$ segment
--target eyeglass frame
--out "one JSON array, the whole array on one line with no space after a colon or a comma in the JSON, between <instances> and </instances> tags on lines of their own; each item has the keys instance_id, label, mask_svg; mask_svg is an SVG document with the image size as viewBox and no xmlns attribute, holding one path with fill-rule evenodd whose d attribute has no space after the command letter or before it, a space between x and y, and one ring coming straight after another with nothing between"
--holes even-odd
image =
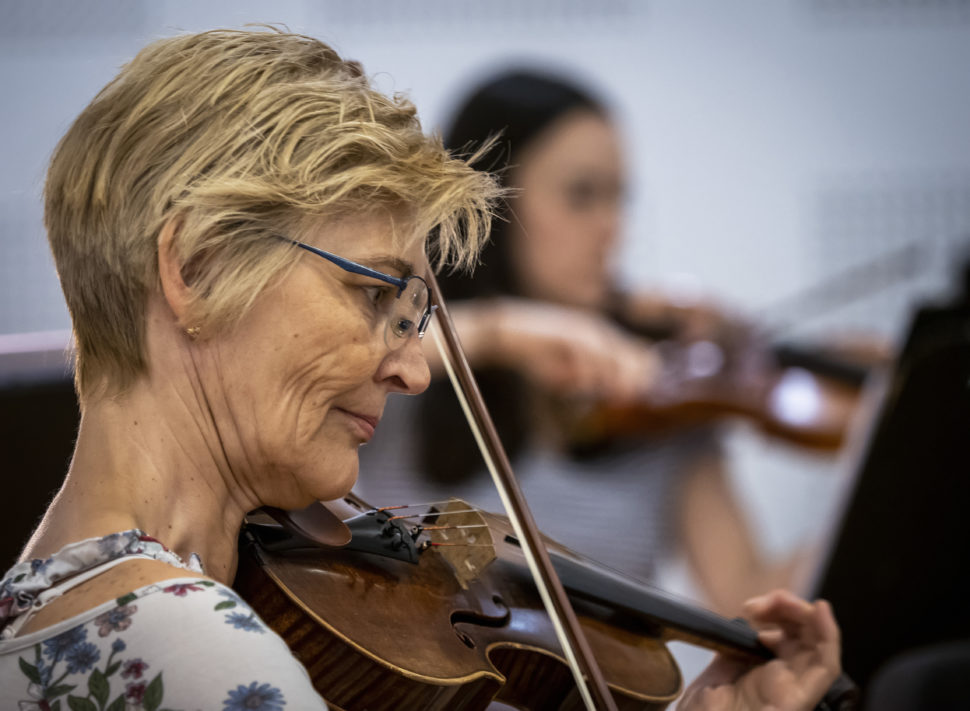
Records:
<instances>
[{"instance_id":1,"label":"eyeglass frame","mask_svg":"<svg viewBox=\"0 0 970 711\"><path fill-rule=\"evenodd\" d=\"M416 325L414 332L419 340L423 338L434 312L438 309L438 304L432 304L432 291L426 280L421 276L414 274L404 277L396 277L363 265L335 254L312 246L297 240L279 235L278 239L287 242L312 253L325 259L347 272L369 277L385 282L397 287L398 291L395 298L399 299L406 289L409 282L413 279L419 280L425 287L427 294L427 308ZM403 344L411 336L410 331L406 338L395 335ZM385 327L385 343L388 340L386 334L390 326L389 320Z\"/></svg>"}]
</instances>

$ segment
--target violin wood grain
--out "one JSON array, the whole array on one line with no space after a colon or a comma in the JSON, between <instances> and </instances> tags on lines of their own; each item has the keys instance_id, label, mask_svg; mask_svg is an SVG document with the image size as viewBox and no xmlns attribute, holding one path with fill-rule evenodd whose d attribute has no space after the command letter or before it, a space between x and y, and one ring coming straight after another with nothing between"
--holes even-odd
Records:
<instances>
[{"instance_id":1,"label":"violin wood grain","mask_svg":"<svg viewBox=\"0 0 970 711\"><path fill-rule=\"evenodd\" d=\"M476 711L486 708L497 692L501 683L497 674L480 673L471 678L448 678L458 666L448 663L454 659L450 654L430 674L420 675L410 668L420 662L404 651L413 646L417 658L425 644L408 644L408 632L397 626L385 627L373 646L384 653L396 649L399 654L387 654L382 658L364 645L366 639L356 642L325 621L318 606L316 611L310 609L320 594L331 595L335 590L319 590L317 595L306 595L303 586L312 585L314 577L293 574L299 567L299 557L286 560L281 566L289 576L286 583L254 557L255 553L250 550L248 560L241 558L235 587L242 596L283 639L307 670L313 684L326 701L348 711L396 711L410 709ZM358 601L359 613L344 617L351 625L362 617L368 617L367 610ZM375 625L363 625L373 634ZM294 594L294 588L305 596L301 599ZM414 641L426 642L419 634ZM376 619L385 619L388 615L376 615Z\"/></svg>"},{"instance_id":2,"label":"violin wood grain","mask_svg":"<svg viewBox=\"0 0 970 711\"><path fill-rule=\"evenodd\" d=\"M345 550L309 550L283 553L266 551L251 540L242 550L235 588L283 639L306 668L315 687L329 703L346 711L405 709L474 711L487 708L493 699L526 711L584 708L546 613L514 547L497 546L514 557L494 561L471 584L460 584L450 564L433 549L422 554L418 565ZM681 673L662 640L641 625L612 619L610 611L580 602L576 607L580 624L598 660L618 709L652 711L665 709L681 692Z\"/></svg>"}]
</instances>

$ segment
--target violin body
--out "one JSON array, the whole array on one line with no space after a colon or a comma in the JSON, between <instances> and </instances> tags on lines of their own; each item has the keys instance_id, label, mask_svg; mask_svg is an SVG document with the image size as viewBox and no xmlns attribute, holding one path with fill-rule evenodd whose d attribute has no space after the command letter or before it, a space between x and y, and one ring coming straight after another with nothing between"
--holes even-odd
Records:
<instances>
[{"instance_id":1,"label":"violin body","mask_svg":"<svg viewBox=\"0 0 970 711\"><path fill-rule=\"evenodd\" d=\"M706 425L723 418L736 418L752 423L765 434L804 448L821 451L836 451L842 446L861 399L861 387L796 367L782 368L772 365L706 375L692 376L681 373L682 362L668 360L664 377L638 400L621 403L601 403L582 412L573 424L570 440L575 451L592 450L606 442L646 436L658 436L684 428Z\"/></svg>"},{"instance_id":2,"label":"violin body","mask_svg":"<svg viewBox=\"0 0 970 711\"><path fill-rule=\"evenodd\" d=\"M660 372L639 398L623 403L601 402L579 407L569 424L571 447L575 453L594 452L611 442L646 436L656 436L683 428L708 424L723 418L737 418L753 424L765 434L800 447L829 452L839 450L849 432L871 372L886 367L892 357L887 345L870 341L837 343L823 347L771 342L749 324L724 322L703 337L677 336L677 327L652 325L645 329L627 319L619 322L633 333L650 337L661 362Z\"/></svg>"},{"instance_id":3,"label":"violin body","mask_svg":"<svg viewBox=\"0 0 970 711\"><path fill-rule=\"evenodd\" d=\"M486 514L496 556L482 568L472 572L457 570L453 561L465 561L463 552L446 556L439 547L425 550L414 563L353 550L298 547L291 550L271 550L284 534L278 527L251 524L244 533L236 589L283 639L306 667L314 685L327 702L346 711L396 709L485 709L493 699L523 709L585 709L519 548L506 540L512 530L502 517ZM681 693L681 674L657 627L623 615L608 606L574 600L575 611L619 709L663 709ZM362 513L367 507L350 496L339 504L341 515Z\"/></svg>"}]
</instances>

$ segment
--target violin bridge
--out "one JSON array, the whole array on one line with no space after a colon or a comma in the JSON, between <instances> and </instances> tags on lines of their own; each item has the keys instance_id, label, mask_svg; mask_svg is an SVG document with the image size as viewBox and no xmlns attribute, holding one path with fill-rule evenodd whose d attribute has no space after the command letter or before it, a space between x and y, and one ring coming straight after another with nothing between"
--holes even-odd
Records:
<instances>
[{"instance_id":1,"label":"violin bridge","mask_svg":"<svg viewBox=\"0 0 970 711\"><path fill-rule=\"evenodd\" d=\"M463 589L468 589L470 582L477 579L482 571L496 556L491 531L480 511L463 500L453 498L443 505L435 507L429 515L427 520L433 520L436 525L427 531L433 547L452 567L459 582Z\"/></svg>"}]
</instances>

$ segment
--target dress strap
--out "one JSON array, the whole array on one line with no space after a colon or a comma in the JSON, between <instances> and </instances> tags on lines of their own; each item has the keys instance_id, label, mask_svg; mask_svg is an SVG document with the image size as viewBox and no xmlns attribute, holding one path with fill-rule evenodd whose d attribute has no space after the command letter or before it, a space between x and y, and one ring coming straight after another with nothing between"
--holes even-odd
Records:
<instances>
[{"instance_id":1,"label":"dress strap","mask_svg":"<svg viewBox=\"0 0 970 711\"><path fill-rule=\"evenodd\" d=\"M134 553L110 560L74 575L57 583L37 594L31 606L6 625L0 634L1 639L11 639L16 637L20 630L32 616L38 612L51 602L77 586L105 572L119 564L135 559L158 560L154 555Z\"/></svg>"}]
</instances>

